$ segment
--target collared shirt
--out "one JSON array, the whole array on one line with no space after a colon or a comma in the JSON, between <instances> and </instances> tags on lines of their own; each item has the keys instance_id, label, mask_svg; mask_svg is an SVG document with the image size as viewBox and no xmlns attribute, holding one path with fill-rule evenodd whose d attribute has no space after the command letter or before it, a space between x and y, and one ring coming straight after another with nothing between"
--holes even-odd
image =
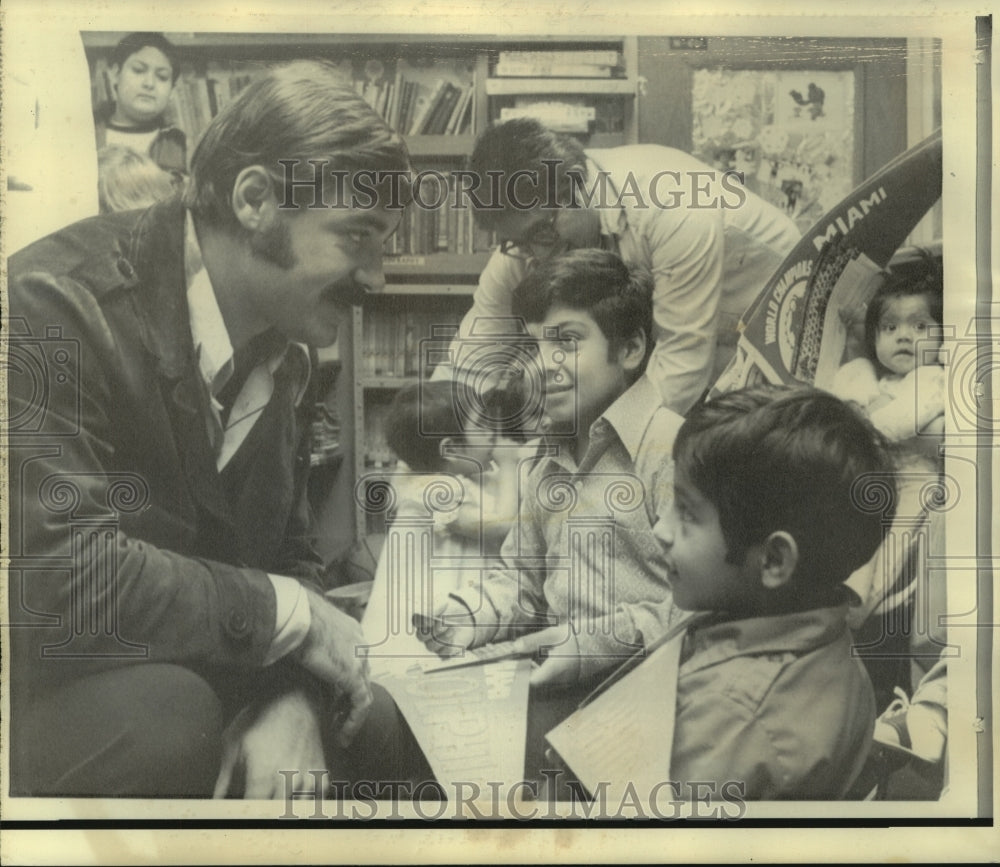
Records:
<instances>
[{"instance_id":1,"label":"collared shirt","mask_svg":"<svg viewBox=\"0 0 1000 867\"><path fill-rule=\"evenodd\" d=\"M209 397L210 415L206 420L209 438L215 448L217 467L221 472L244 441L270 400L273 393L275 372L284 362L288 352L302 353L306 362L295 367L303 373L297 385L297 403L303 397L309 374L309 357L306 347L290 342L251 371L236 398L224 426L219 394L234 373L234 350L207 271L204 265L190 210L185 220L185 270L192 335L201 375ZM292 577L269 574L276 598L275 634L264 664L271 664L299 646L308 632L311 621L308 598L301 584Z\"/></svg>"},{"instance_id":2,"label":"collared shirt","mask_svg":"<svg viewBox=\"0 0 1000 867\"><path fill-rule=\"evenodd\" d=\"M801 237L793 221L771 204L728 181L742 196L722 186L718 172L682 151L655 145L637 145L588 151L588 189L597 189L594 201L601 219L602 247L616 251L627 264L647 268L654 278L654 336L656 343L646 374L656 383L666 407L685 414L723 368L731 349L715 358L716 344L733 348L738 338L737 321ZM511 295L528 270L526 261L496 252L492 255L480 277L472 308L463 320L458 338L491 333L496 319L511 316ZM604 177L606 207L601 207L600 178Z\"/></svg>"},{"instance_id":3,"label":"collared shirt","mask_svg":"<svg viewBox=\"0 0 1000 867\"><path fill-rule=\"evenodd\" d=\"M876 711L872 685L861 661L852 656L846 604L788 614L698 625L686 637L678 675L676 713L669 777L683 784L705 781L742 783L744 799L808 798L825 799L841 797L854 780L869 752Z\"/></svg>"},{"instance_id":4,"label":"collared shirt","mask_svg":"<svg viewBox=\"0 0 1000 867\"><path fill-rule=\"evenodd\" d=\"M659 498L669 495L673 480L672 444L682 418L659 404L655 385L644 375L591 426L588 449L578 466L568 446L554 442L544 447L548 451L523 481L520 517L501 548L502 568L492 572L483 583L456 593L471 610L477 626L476 643L508 639L551 623L567 624L567 651L579 657L581 678L612 665L664 634L684 614L673 606L662 547L651 531Z\"/></svg>"}]
</instances>

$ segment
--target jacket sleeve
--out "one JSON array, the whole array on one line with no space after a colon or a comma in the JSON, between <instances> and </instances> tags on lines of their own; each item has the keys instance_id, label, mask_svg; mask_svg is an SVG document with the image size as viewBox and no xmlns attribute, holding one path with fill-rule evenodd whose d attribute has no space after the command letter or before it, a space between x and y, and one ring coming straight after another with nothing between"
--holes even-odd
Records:
<instances>
[{"instance_id":1,"label":"jacket sleeve","mask_svg":"<svg viewBox=\"0 0 1000 867\"><path fill-rule=\"evenodd\" d=\"M473 614L477 629L476 646L496 641L510 640L521 634L537 630L545 621L548 608L543 589L547 574L546 565L547 544L542 523L543 510L533 490L535 486L530 484L522 497L519 515L501 547L499 567L493 570L476 586L467 586L453 594L461 599Z\"/></svg>"},{"instance_id":2,"label":"jacket sleeve","mask_svg":"<svg viewBox=\"0 0 1000 867\"><path fill-rule=\"evenodd\" d=\"M74 279L35 272L10 281L11 309L21 336L12 338L8 404L11 423L11 498L12 618L34 620L38 628L17 631L34 648L19 657L39 659L39 645L56 645L70 634L73 658L144 654L146 659L240 667L259 667L272 640L275 618L274 590L264 572L199 557L193 516L155 496L155 471L130 465L119 452L120 427L138 423L123 414L125 382L135 385L139 360L118 353L118 340L94 295ZM177 544L167 548L152 541L174 540ZM129 532L143 527L141 537Z\"/></svg>"}]
</instances>

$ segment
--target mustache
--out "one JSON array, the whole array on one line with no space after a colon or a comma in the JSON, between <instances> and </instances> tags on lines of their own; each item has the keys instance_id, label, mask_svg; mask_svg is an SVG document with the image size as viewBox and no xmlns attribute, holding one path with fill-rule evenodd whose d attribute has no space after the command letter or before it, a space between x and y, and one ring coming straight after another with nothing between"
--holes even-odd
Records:
<instances>
[{"instance_id":1,"label":"mustache","mask_svg":"<svg viewBox=\"0 0 1000 867\"><path fill-rule=\"evenodd\" d=\"M365 286L350 276L328 286L323 292L324 299L332 303L348 306L357 306L362 304L369 293Z\"/></svg>"}]
</instances>

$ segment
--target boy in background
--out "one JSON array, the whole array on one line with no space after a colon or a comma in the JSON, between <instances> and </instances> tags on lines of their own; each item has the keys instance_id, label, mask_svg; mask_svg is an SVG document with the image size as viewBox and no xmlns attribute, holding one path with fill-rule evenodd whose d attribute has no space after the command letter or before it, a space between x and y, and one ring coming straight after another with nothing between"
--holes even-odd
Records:
<instances>
[{"instance_id":1,"label":"boy in background","mask_svg":"<svg viewBox=\"0 0 1000 867\"><path fill-rule=\"evenodd\" d=\"M538 264L514 291L513 310L536 340L547 436L539 461L525 481L518 520L501 549L502 565L477 586L457 590L438 609L436 627L421 637L429 647L445 654L517 638L519 651L548 651L547 660L532 674L532 685L569 684L573 687L549 720L554 722L571 709L600 672L666 632L677 613L671 604L664 554L653 534L653 492L672 481L671 444L682 418L662 406L656 387L643 373L651 347L652 281L646 273L630 270L614 253L595 249L581 249Z\"/></svg>"},{"instance_id":2,"label":"boy in background","mask_svg":"<svg viewBox=\"0 0 1000 867\"><path fill-rule=\"evenodd\" d=\"M887 521L882 510L865 509L864 477L881 486L891 478L892 462L884 437L855 410L831 395L807 389L762 388L728 394L693 409L676 436L673 501L654 527L666 553L674 602L680 608L705 612L685 631L677 676L676 718L668 778L685 785L694 781L740 781L745 799L841 798L861 769L870 748L875 717L873 689L861 661L853 657L846 618L849 593L843 582L874 553L884 535Z\"/></svg>"}]
</instances>

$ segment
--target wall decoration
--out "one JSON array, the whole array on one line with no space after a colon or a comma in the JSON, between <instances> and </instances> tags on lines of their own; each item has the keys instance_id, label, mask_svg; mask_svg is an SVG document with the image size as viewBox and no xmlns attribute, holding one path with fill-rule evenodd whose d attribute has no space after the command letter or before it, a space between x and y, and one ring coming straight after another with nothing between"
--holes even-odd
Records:
<instances>
[{"instance_id":1,"label":"wall decoration","mask_svg":"<svg viewBox=\"0 0 1000 867\"><path fill-rule=\"evenodd\" d=\"M804 231L853 189L855 182L855 117L854 70L774 70L705 68L694 70L692 108L693 116L692 137L693 153L710 165L743 173L747 188L786 211Z\"/></svg>"}]
</instances>

